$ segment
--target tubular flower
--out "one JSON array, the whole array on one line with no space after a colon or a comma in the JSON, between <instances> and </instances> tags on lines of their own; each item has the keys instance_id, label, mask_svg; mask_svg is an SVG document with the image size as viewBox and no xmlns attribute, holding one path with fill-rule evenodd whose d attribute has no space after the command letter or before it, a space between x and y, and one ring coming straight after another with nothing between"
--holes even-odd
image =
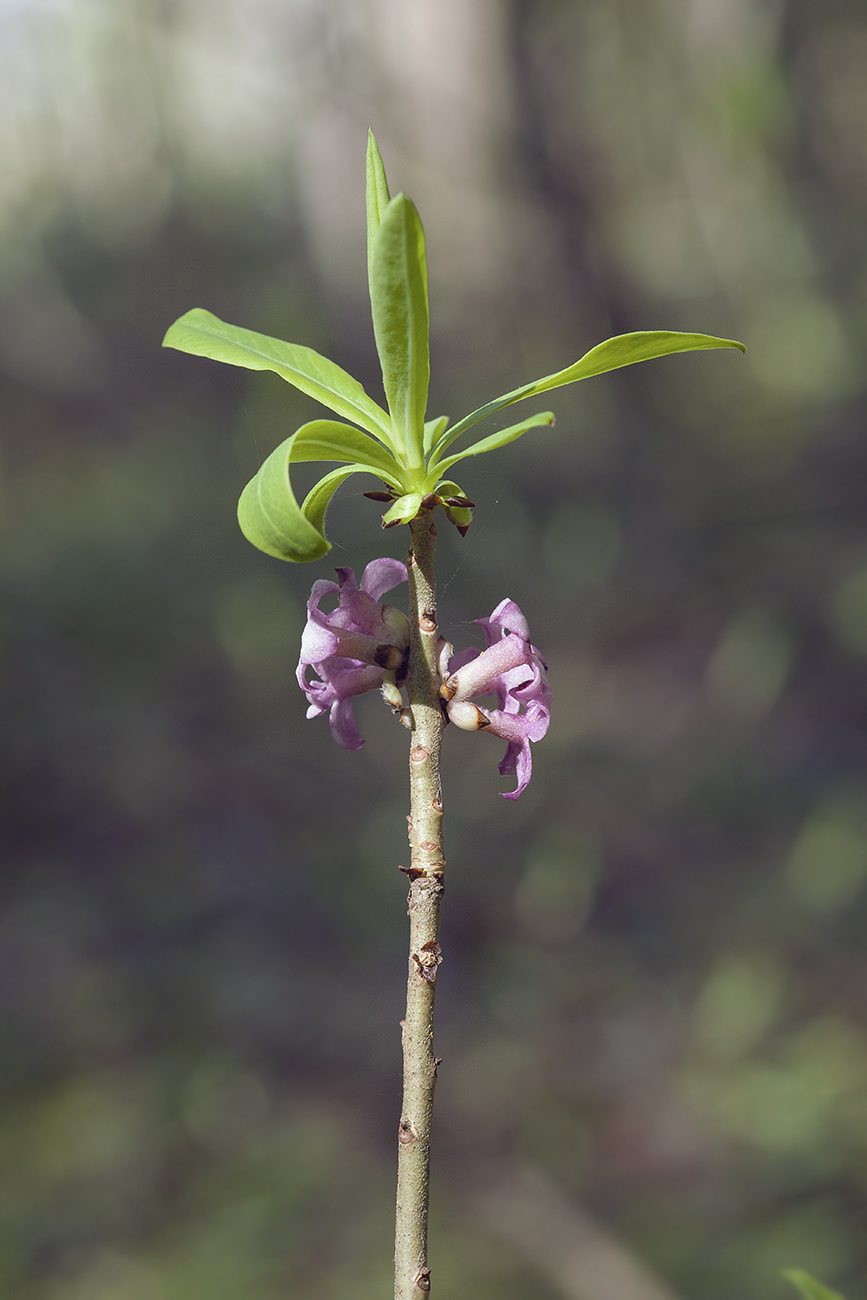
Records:
<instances>
[{"instance_id":1,"label":"tubular flower","mask_svg":"<svg viewBox=\"0 0 867 1300\"><path fill-rule=\"evenodd\" d=\"M391 606L379 603L383 594L408 578L405 563L387 556L367 564L359 586L352 567L336 568L337 582L322 579L314 583L307 606L308 616L302 639L297 679L309 702L308 719L329 712L329 724L334 739L344 748L355 750L364 745L353 716L352 697L381 686L388 672L392 678L401 671L409 644L409 624L405 615ZM338 606L328 615L320 610L319 603L328 595L338 595ZM307 670L311 667L321 680L307 680Z\"/></svg>"},{"instance_id":2,"label":"tubular flower","mask_svg":"<svg viewBox=\"0 0 867 1300\"><path fill-rule=\"evenodd\" d=\"M478 620L485 633L486 649L480 652L473 648L450 658L448 673L440 689L450 721L463 730L485 730L508 741L507 750L499 765L500 774L517 776L517 789L502 796L511 800L517 799L529 783L532 772L531 743L543 738L549 726L551 694L546 675L547 666L537 650L530 642L527 622L516 603L505 598L489 617ZM495 709L482 708L470 702L473 697L495 693L498 702Z\"/></svg>"}]
</instances>

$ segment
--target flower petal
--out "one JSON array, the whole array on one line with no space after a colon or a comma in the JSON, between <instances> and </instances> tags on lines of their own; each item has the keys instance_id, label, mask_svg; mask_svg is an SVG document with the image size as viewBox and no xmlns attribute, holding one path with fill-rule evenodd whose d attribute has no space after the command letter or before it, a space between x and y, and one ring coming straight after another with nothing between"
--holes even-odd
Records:
<instances>
[{"instance_id":1,"label":"flower petal","mask_svg":"<svg viewBox=\"0 0 867 1300\"><path fill-rule=\"evenodd\" d=\"M302 633L300 659L300 663L304 665L310 665L322 662L337 651L338 643L338 635L328 627L310 617Z\"/></svg>"},{"instance_id":2,"label":"flower petal","mask_svg":"<svg viewBox=\"0 0 867 1300\"><path fill-rule=\"evenodd\" d=\"M342 699L334 703L331 710L329 720L330 730L335 741L344 748L351 750L359 750L364 743L355 721L351 699Z\"/></svg>"},{"instance_id":3,"label":"flower petal","mask_svg":"<svg viewBox=\"0 0 867 1300\"><path fill-rule=\"evenodd\" d=\"M501 797L512 801L517 800L529 784L532 774L532 757L530 744L526 743L522 745L510 744L503 759L498 766L501 775L516 775L518 784L515 790L510 792L501 792Z\"/></svg>"},{"instance_id":4,"label":"flower petal","mask_svg":"<svg viewBox=\"0 0 867 1300\"><path fill-rule=\"evenodd\" d=\"M495 609L489 618L484 618L477 621L489 638L488 645L492 644L506 632L514 634L529 642L529 629L526 618L516 603L509 598L505 598Z\"/></svg>"},{"instance_id":5,"label":"flower petal","mask_svg":"<svg viewBox=\"0 0 867 1300\"><path fill-rule=\"evenodd\" d=\"M401 583L407 580L407 569L404 562L388 557L383 557L372 561L365 568L360 585L361 589L378 602L385 593Z\"/></svg>"}]
</instances>

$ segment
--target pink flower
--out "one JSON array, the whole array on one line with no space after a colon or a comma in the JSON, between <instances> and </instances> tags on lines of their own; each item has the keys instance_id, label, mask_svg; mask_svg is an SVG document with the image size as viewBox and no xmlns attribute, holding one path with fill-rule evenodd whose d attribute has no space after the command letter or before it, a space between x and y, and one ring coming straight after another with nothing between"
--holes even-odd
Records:
<instances>
[{"instance_id":1,"label":"pink flower","mask_svg":"<svg viewBox=\"0 0 867 1300\"><path fill-rule=\"evenodd\" d=\"M527 622L516 603L506 598L496 608L490 617L478 620L485 633L487 648L481 652L473 648L452 657L440 694L445 701L449 719L461 729L486 731L508 741L507 750L499 765L500 774L517 776L517 789L503 794L506 799L517 799L529 783L532 772L531 743L543 738L549 726L551 694L546 675L547 666L537 650L530 642ZM487 709L470 703L471 698L489 693L497 695L497 709Z\"/></svg>"},{"instance_id":2,"label":"pink flower","mask_svg":"<svg viewBox=\"0 0 867 1300\"><path fill-rule=\"evenodd\" d=\"M330 729L336 742L347 749L359 749L364 743L354 719L351 697L382 686L386 672L400 672L409 646L409 623L403 612L379 602L382 595L408 578L405 563L386 557L369 563L358 585L352 567L337 568L337 582L319 579L313 586L308 604L308 616L302 639L297 679L309 702L308 719L329 712ZM320 601L332 594L338 595L338 606L328 615L319 609ZM307 680L307 669L311 667L321 680Z\"/></svg>"}]
</instances>

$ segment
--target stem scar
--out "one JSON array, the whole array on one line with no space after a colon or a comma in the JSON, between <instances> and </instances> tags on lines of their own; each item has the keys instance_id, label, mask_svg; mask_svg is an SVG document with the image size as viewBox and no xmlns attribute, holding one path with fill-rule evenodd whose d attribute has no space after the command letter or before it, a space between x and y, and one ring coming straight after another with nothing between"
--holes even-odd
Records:
<instances>
[{"instance_id":1,"label":"stem scar","mask_svg":"<svg viewBox=\"0 0 867 1300\"><path fill-rule=\"evenodd\" d=\"M413 857L411 869L405 872L414 880L421 876L433 881L442 880L444 873L445 861L441 859L425 862L421 858Z\"/></svg>"},{"instance_id":2,"label":"stem scar","mask_svg":"<svg viewBox=\"0 0 867 1300\"><path fill-rule=\"evenodd\" d=\"M398 1137L399 1142L403 1145L408 1145L418 1138L418 1132L416 1128L409 1119L404 1118L400 1121Z\"/></svg>"},{"instance_id":3,"label":"stem scar","mask_svg":"<svg viewBox=\"0 0 867 1300\"><path fill-rule=\"evenodd\" d=\"M419 953L413 953L412 957L416 965L418 972L422 978L431 983L435 983L437 976L437 970L443 959L441 947L437 942L432 941L423 945Z\"/></svg>"}]
</instances>

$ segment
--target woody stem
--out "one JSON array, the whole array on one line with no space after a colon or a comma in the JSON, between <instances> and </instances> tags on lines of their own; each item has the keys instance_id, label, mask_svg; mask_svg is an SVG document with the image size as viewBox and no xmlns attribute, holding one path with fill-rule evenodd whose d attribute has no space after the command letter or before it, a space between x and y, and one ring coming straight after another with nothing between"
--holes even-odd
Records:
<instances>
[{"instance_id":1,"label":"woody stem","mask_svg":"<svg viewBox=\"0 0 867 1300\"><path fill-rule=\"evenodd\" d=\"M410 776L411 803L409 829L411 852L408 908L410 927L406 1017L403 1026L403 1102L399 1128L395 1268L395 1300L420 1300L430 1289L430 1271L427 1265L427 1230L431 1129L437 1062L433 1049L433 1021L437 971L441 958L438 941L440 904L444 890L443 813L439 768L441 743L445 722L438 698L436 598L434 572L435 528L432 509L423 509L410 525L411 546L408 564L410 596L410 644L407 686L411 717Z\"/></svg>"}]
</instances>

